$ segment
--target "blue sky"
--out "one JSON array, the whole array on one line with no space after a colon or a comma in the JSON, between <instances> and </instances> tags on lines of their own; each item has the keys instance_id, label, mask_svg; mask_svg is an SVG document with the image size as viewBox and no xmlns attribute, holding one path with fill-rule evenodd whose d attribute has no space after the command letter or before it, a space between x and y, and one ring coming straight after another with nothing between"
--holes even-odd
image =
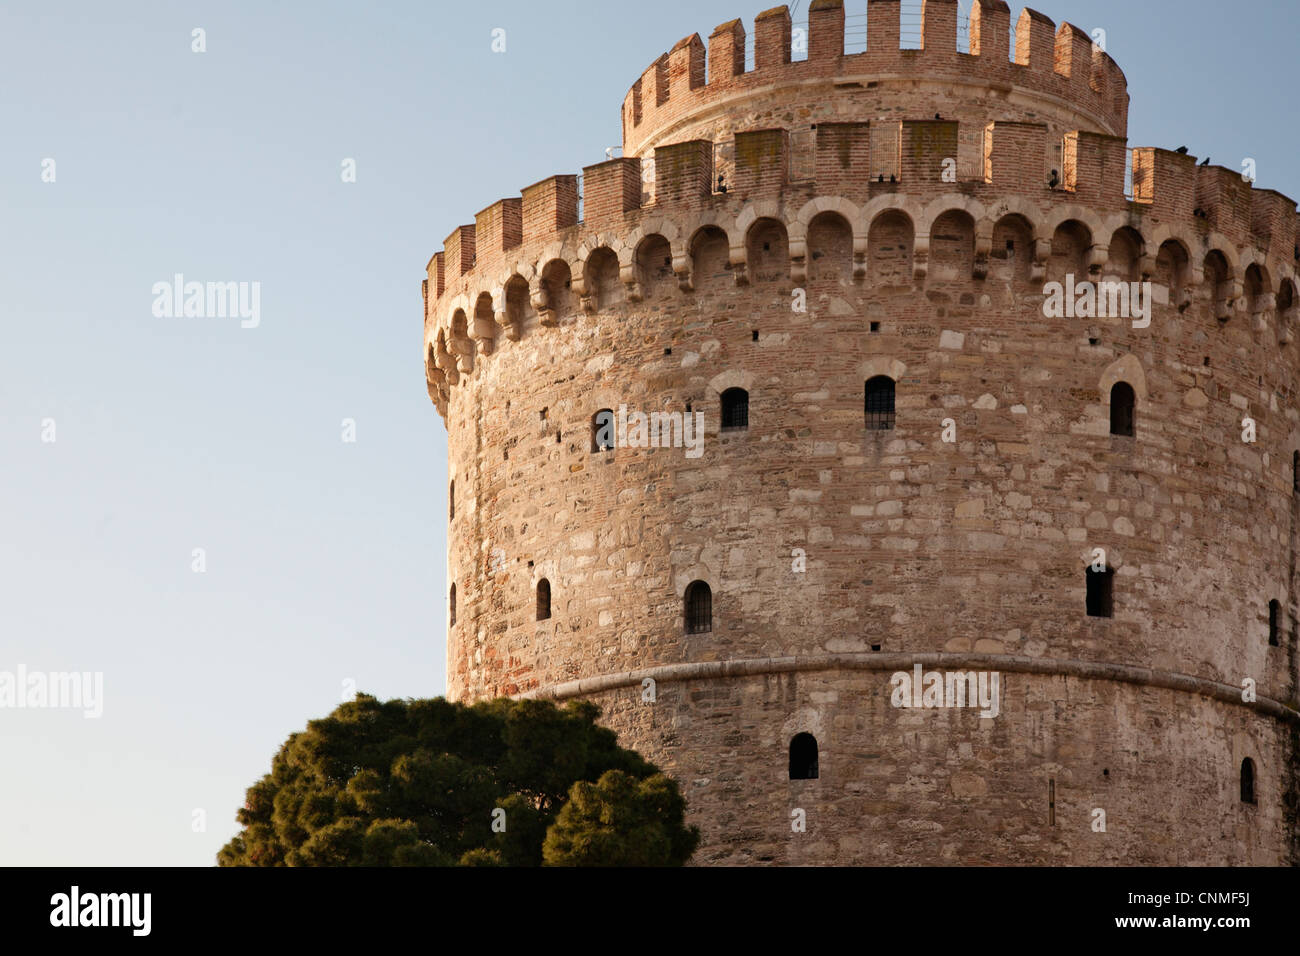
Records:
<instances>
[{"instance_id":1,"label":"blue sky","mask_svg":"<svg viewBox=\"0 0 1300 956\"><path fill-rule=\"evenodd\" d=\"M764 8L717 0L628 3L80 2L5 0L0 4L0 583L0 671L103 671L103 717L92 721L71 710L0 709L0 864L205 865L237 829L232 815L286 736L337 705L346 681L383 698L440 695L444 687L446 436L422 384L420 285L425 264L449 232L494 201L555 172L577 172L619 143L621 98L643 68L682 37ZM1298 15L1292 3L1040 1L1036 9L1089 30L1100 26L1130 83L1130 145L1186 146L1228 166L1255 157L1260 186L1300 197L1300 143L1289 80ZM156 318L151 287L179 272L191 280L260 282L260 325L242 329L238 318ZM206 53L191 52L193 28L206 30ZM506 29L506 53L491 52L491 32ZM341 182L341 163L356 160L357 182ZM43 159L55 159L55 182L41 182ZM342 441L342 420L355 420L356 442ZM205 551L205 573L192 571L195 548ZM54 420L55 442L41 441L44 420ZM206 811L206 831L194 832L194 810Z\"/></svg>"}]
</instances>

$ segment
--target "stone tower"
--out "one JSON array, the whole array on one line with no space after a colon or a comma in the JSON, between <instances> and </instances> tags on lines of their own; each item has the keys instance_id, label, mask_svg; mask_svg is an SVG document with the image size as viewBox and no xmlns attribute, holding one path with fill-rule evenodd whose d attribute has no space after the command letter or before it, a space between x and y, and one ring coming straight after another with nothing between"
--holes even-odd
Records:
<instances>
[{"instance_id":1,"label":"stone tower","mask_svg":"<svg viewBox=\"0 0 1300 956\"><path fill-rule=\"evenodd\" d=\"M683 40L642 74L623 101L624 156L538 182L453 231L426 269L424 335L428 394L447 423L450 454L448 678L451 699L517 695L596 701L608 727L679 780L703 837L696 863L1294 864L1298 862L1297 557L1300 515L1296 203L1183 152L1126 146L1127 81L1115 62L1084 31L1025 9L1014 23L1003 0L977 0L962 32L955 0L926 0L911 50L896 0L866 2L866 50L846 54L846 12L840 0L814 0L805 32L782 6L758 15L751 40L738 20Z\"/></svg>"}]
</instances>

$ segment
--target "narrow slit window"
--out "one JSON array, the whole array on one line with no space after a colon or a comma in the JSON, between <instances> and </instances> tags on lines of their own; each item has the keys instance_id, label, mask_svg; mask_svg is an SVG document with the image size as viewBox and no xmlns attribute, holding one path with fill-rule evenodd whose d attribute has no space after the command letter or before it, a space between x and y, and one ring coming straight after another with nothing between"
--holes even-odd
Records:
<instances>
[{"instance_id":1,"label":"narrow slit window","mask_svg":"<svg viewBox=\"0 0 1300 956\"><path fill-rule=\"evenodd\" d=\"M449 602L450 622L451 626L456 624L457 601L456 594L456 586L453 582L450 587L449 594Z\"/></svg>"},{"instance_id":2,"label":"narrow slit window","mask_svg":"<svg viewBox=\"0 0 1300 956\"><path fill-rule=\"evenodd\" d=\"M538 582L536 594L536 618L539 622L551 618L551 587L548 579L543 578Z\"/></svg>"},{"instance_id":3,"label":"narrow slit window","mask_svg":"<svg viewBox=\"0 0 1300 956\"><path fill-rule=\"evenodd\" d=\"M1270 646L1280 646L1280 602L1275 599L1269 601L1268 611L1269 635L1268 642Z\"/></svg>"},{"instance_id":4,"label":"narrow slit window","mask_svg":"<svg viewBox=\"0 0 1300 956\"><path fill-rule=\"evenodd\" d=\"M1240 777L1240 802L1252 805L1256 803L1255 784L1255 768L1253 760L1245 758L1241 764Z\"/></svg>"}]
</instances>

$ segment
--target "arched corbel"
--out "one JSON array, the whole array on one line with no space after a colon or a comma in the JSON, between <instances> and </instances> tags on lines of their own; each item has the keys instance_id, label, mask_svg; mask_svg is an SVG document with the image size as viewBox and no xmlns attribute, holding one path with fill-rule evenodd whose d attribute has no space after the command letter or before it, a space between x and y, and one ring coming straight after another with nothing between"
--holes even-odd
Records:
<instances>
[{"instance_id":1,"label":"arched corbel","mask_svg":"<svg viewBox=\"0 0 1300 956\"><path fill-rule=\"evenodd\" d=\"M1098 278L1109 261L1109 247L1100 243L1094 243L1087 252L1087 258L1090 277Z\"/></svg>"},{"instance_id":2,"label":"arched corbel","mask_svg":"<svg viewBox=\"0 0 1300 956\"><path fill-rule=\"evenodd\" d=\"M570 284L570 290L579 296L580 305L584 313L591 314L597 312L597 296L588 290L586 282L586 261L580 263L576 273L571 275Z\"/></svg>"},{"instance_id":3,"label":"arched corbel","mask_svg":"<svg viewBox=\"0 0 1300 956\"><path fill-rule=\"evenodd\" d=\"M544 326L554 326L558 324L556 313L549 301L543 277L539 274L530 284L529 293L531 305L537 314L540 324Z\"/></svg>"},{"instance_id":4,"label":"arched corbel","mask_svg":"<svg viewBox=\"0 0 1300 956\"><path fill-rule=\"evenodd\" d=\"M503 309L494 312L494 317L495 321L505 338L510 341L518 341L521 336L521 332L517 323L510 320L508 311ZM504 296L501 301L504 305Z\"/></svg>"},{"instance_id":5,"label":"arched corbel","mask_svg":"<svg viewBox=\"0 0 1300 956\"><path fill-rule=\"evenodd\" d=\"M1276 294L1269 292L1257 297L1258 308L1254 316L1254 327L1257 332L1264 332L1273 323L1276 313Z\"/></svg>"},{"instance_id":6,"label":"arched corbel","mask_svg":"<svg viewBox=\"0 0 1300 956\"><path fill-rule=\"evenodd\" d=\"M1033 258L1030 273L1030 282L1041 282L1045 279L1048 263L1051 255L1052 243L1050 238L1037 237L1034 241Z\"/></svg>"},{"instance_id":7,"label":"arched corbel","mask_svg":"<svg viewBox=\"0 0 1300 956\"><path fill-rule=\"evenodd\" d=\"M986 279L988 272L995 224L988 220L982 220L976 224L974 259L972 273L973 278L979 280Z\"/></svg>"},{"instance_id":8,"label":"arched corbel","mask_svg":"<svg viewBox=\"0 0 1300 956\"><path fill-rule=\"evenodd\" d=\"M641 302L643 298L643 291L636 272L636 264L634 260L620 264L620 278L624 285L629 302Z\"/></svg>"},{"instance_id":9,"label":"arched corbel","mask_svg":"<svg viewBox=\"0 0 1300 956\"><path fill-rule=\"evenodd\" d=\"M787 239L790 262L791 279L797 285L801 285L807 281L807 267L806 256L807 250L806 235L801 232L797 235L792 230Z\"/></svg>"},{"instance_id":10,"label":"arched corbel","mask_svg":"<svg viewBox=\"0 0 1300 956\"><path fill-rule=\"evenodd\" d=\"M1281 345L1289 344L1294 336L1295 325L1300 315L1300 304L1297 304L1278 314L1278 340Z\"/></svg>"},{"instance_id":11,"label":"arched corbel","mask_svg":"<svg viewBox=\"0 0 1300 956\"><path fill-rule=\"evenodd\" d=\"M1149 281L1156 274L1157 266L1157 257L1148 251L1145 251L1139 256L1138 263L1139 276L1142 281Z\"/></svg>"},{"instance_id":12,"label":"arched corbel","mask_svg":"<svg viewBox=\"0 0 1300 956\"><path fill-rule=\"evenodd\" d=\"M452 387L459 383L459 374L455 357L445 347L444 342L440 335L435 352L435 362L437 366L444 374L447 383Z\"/></svg>"},{"instance_id":13,"label":"arched corbel","mask_svg":"<svg viewBox=\"0 0 1300 956\"><path fill-rule=\"evenodd\" d=\"M674 250L672 257L672 267L677 278L680 291L689 292L694 291L693 276L693 257L684 250L680 251Z\"/></svg>"},{"instance_id":14,"label":"arched corbel","mask_svg":"<svg viewBox=\"0 0 1300 956\"><path fill-rule=\"evenodd\" d=\"M913 263L914 280L923 281L928 273L928 263L930 251L930 234L917 234L914 238Z\"/></svg>"},{"instance_id":15,"label":"arched corbel","mask_svg":"<svg viewBox=\"0 0 1300 956\"><path fill-rule=\"evenodd\" d=\"M489 295L489 307L486 315L482 314L476 304L473 320L471 337L478 351L485 355L491 355L495 349L495 343L498 330L493 309L493 304L501 300L502 296L501 290L493 290Z\"/></svg>"},{"instance_id":16,"label":"arched corbel","mask_svg":"<svg viewBox=\"0 0 1300 956\"><path fill-rule=\"evenodd\" d=\"M474 344L467 336L453 336L451 345L459 371L467 375L472 373L474 368L475 351Z\"/></svg>"},{"instance_id":17,"label":"arched corbel","mask_svg":"<svg viewBox=\"0 0 1300 956\"><path fill-rule=\"evenodd\" d=\"M733 245L729 247L729 262L732 270L736 286L745 286L749 284L749 278L747 268L747 244L744 240L744 234L742 234L742 243L738 246Z\"/></svg>"},{"instance_id":18,"label":"arched corbel","mask_svg":"<svg viewBox=\"0 0 1300 956\"><path fill-rule=\"evenodd\" d=\"M1218 300L1215 304L1215 311L1217 320L1225 322L1230 321L1235 313L1242 311L1243 301L1244 284L1240 278L1233 276L1227 280L1228 292L1226 297Z\"/></svg>"}]
</instances>

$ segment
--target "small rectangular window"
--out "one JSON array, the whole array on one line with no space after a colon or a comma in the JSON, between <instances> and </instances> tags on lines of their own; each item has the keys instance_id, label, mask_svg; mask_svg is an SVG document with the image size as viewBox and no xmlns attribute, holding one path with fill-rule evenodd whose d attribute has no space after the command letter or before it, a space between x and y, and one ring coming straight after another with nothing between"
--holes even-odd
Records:
<instances>
[{"instance_id":1,"label":"small rectangular window","mask_svg":"<svg viewBox=\"0 0 1300 956\"><path fill-rule=\"evenodd\" d=\"M1087 571L1087 595L1086 599L1087 615L1091 617L1108 618L1113 617L1113 569L1108 568L1098 572L1089 567Z\"/></svg>"}]
</instances>

